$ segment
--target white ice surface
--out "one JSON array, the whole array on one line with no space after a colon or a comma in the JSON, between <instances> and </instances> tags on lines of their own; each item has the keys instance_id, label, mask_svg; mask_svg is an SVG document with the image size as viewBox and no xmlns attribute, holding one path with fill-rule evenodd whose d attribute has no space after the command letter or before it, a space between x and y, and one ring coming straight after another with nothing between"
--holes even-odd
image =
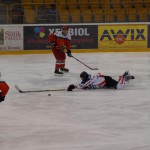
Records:
<instances>
[{"instance_id":1,"label":"white ice surface","mask_svg":"<svg viewBox=\"0 0 150 150\"><path fill-rule=\"evenodd\" d=\"M10 86L10 90L4 102L0 103L0 150L150 150L150 53L108 53L72 54L76 57L91 67L98 67L99 71L94 71L90 70L72 58L67 58L66 65L71 71L60 77L54 75L54 66L55 60L52 54L35 55L0 55L0 71L2 75L2 79L6 81ZM66 91L52 92L32 93L22 94L17 92L13 85L17 84L22 90L37 90L66 88L70 84L76 84L80 82L79 75L81 71L86 71L92 74L99 72L106 75L110 75L117 80L119 75L125 72L128 68L135 77L135 80L131 81L128 86L121 90L110 90L106 89L96 90L84 90L69 92ZM48 96L49 93L53 95Z\"/></svg>"}]
</instances>

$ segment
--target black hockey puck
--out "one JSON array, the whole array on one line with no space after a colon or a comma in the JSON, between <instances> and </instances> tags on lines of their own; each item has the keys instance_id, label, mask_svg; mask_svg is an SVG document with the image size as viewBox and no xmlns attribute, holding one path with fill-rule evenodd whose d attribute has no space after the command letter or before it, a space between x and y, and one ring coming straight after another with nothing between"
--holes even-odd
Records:
<instances>
[{"instance_id":1,"label":"black hockey puck","mask_svg":"<svg viewBox=\"0 0 150 150\"><path fill-rule=\"evenodd\" d=\"M51 94L48 94L48 96L51 96Z\"/></svg>"}]
</instances>

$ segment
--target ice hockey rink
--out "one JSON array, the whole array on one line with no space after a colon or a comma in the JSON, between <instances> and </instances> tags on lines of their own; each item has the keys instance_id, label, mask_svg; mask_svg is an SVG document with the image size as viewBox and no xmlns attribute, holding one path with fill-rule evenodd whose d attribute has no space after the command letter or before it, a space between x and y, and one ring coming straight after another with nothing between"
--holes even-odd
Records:
<instances>
[{"instance_id":1,"label":"ice hockey rink","mask_svg":"<svg viewBox=\"0 0 150 150\"><path fill-rule=\"evenodd\" d=\"M100 70L91 70L74 59L67 56L66 65L71 71L61 76L54 76L54 66L55 60L52 54L39 54L17 55L0 55L0 64L1 80L5 80L10 85L10 90L4 102L0 103L0 150L150 150L150 52L131 52L113 53L73 53L74 56L91 67L98 67ZM105 75L109 75L118 80L119 75L123 74L127 70L135 76L135 80L133 80L122 90L109 89L89 90L76 90L72 92L60 91L33 93L19 93L13 86L17 84L22 90L37 90L66 89L69 84L78 84L80 81L79 74L83 71L93 74L99 72ZM47 95L51 93L51 97Z\"/></svg>"}]
</instances>

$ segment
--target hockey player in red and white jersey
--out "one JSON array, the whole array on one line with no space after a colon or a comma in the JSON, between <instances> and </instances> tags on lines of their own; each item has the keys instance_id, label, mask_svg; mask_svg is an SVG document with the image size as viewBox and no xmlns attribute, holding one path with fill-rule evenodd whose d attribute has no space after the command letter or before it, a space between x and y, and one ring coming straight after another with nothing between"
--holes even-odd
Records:
<instances>
[{"instance_id":1,"label":"hockey player in red and white jersey","mask_svg":"<svg viewBox=\"0 0 150 150\"><path fill-rule=\"evenodd\" d=\"M9 90L9 88L8 84L4 81L3 82L0 78L0 102L4 101L5 99L5 97ZM1 74L0 72L0 76L1 78Z\"/></svg>"},{"instance_id":2,"label":"hockey player in red and white jersey","mask_svg":"<svg viewBox=\"0 0 150 150\"><path fill-rule=\"evenodd\" d=\"M67 26L63 26L61 31L59 32L51 33L48 37L49 40L51 44L52 50L53 53L56 60L55 67L55 72L53 73L58 74L60 75L64 73L62 72L69 72L69 69L65 68L65 64L66 56L64 49L68 50L66 52L69 57L73 57L72 56L70 48L71 36L69 33L69 27Z\"/></svg>"},{"instance_id":3,"label":"hockey player in red and white jersey","mask_svg":"<svg viewBox=\"0 0 150 150\"><path fill-rule=\"evenodd\" d=\"M91 89L108 88L121 89L130 81L128 80L134 79L134 76L130 75L128 71L126 71L121 77L120 75L118 81L114 80L112 77L103 75L99 73L95 75L88 74L88 73L84 71L80 74L80 79L81 77L82 81L79 85L72 85L74 84L69 85L68 89L67 90L67 91L71 91L76 88L77 89Z\"/></svg>"}]
</instances>

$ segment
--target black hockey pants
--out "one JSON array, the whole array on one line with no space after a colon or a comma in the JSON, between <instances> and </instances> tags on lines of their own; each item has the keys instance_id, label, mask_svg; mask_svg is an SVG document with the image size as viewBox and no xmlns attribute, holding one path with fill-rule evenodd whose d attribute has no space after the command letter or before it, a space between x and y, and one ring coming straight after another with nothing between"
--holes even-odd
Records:
<instances>
[{"instance_id":1,"label":"black hockey pants","mask_svg":"<svg viewBox=\"0 0 150 150\"><path fill-rule=\"evenodd\" d=\"M113 78L109 76L105 76L104 74L104 76L106 83L106 88L115 88L115 90L118 83L116 80L112 79Z\"/></svg>"}]
</instances>

